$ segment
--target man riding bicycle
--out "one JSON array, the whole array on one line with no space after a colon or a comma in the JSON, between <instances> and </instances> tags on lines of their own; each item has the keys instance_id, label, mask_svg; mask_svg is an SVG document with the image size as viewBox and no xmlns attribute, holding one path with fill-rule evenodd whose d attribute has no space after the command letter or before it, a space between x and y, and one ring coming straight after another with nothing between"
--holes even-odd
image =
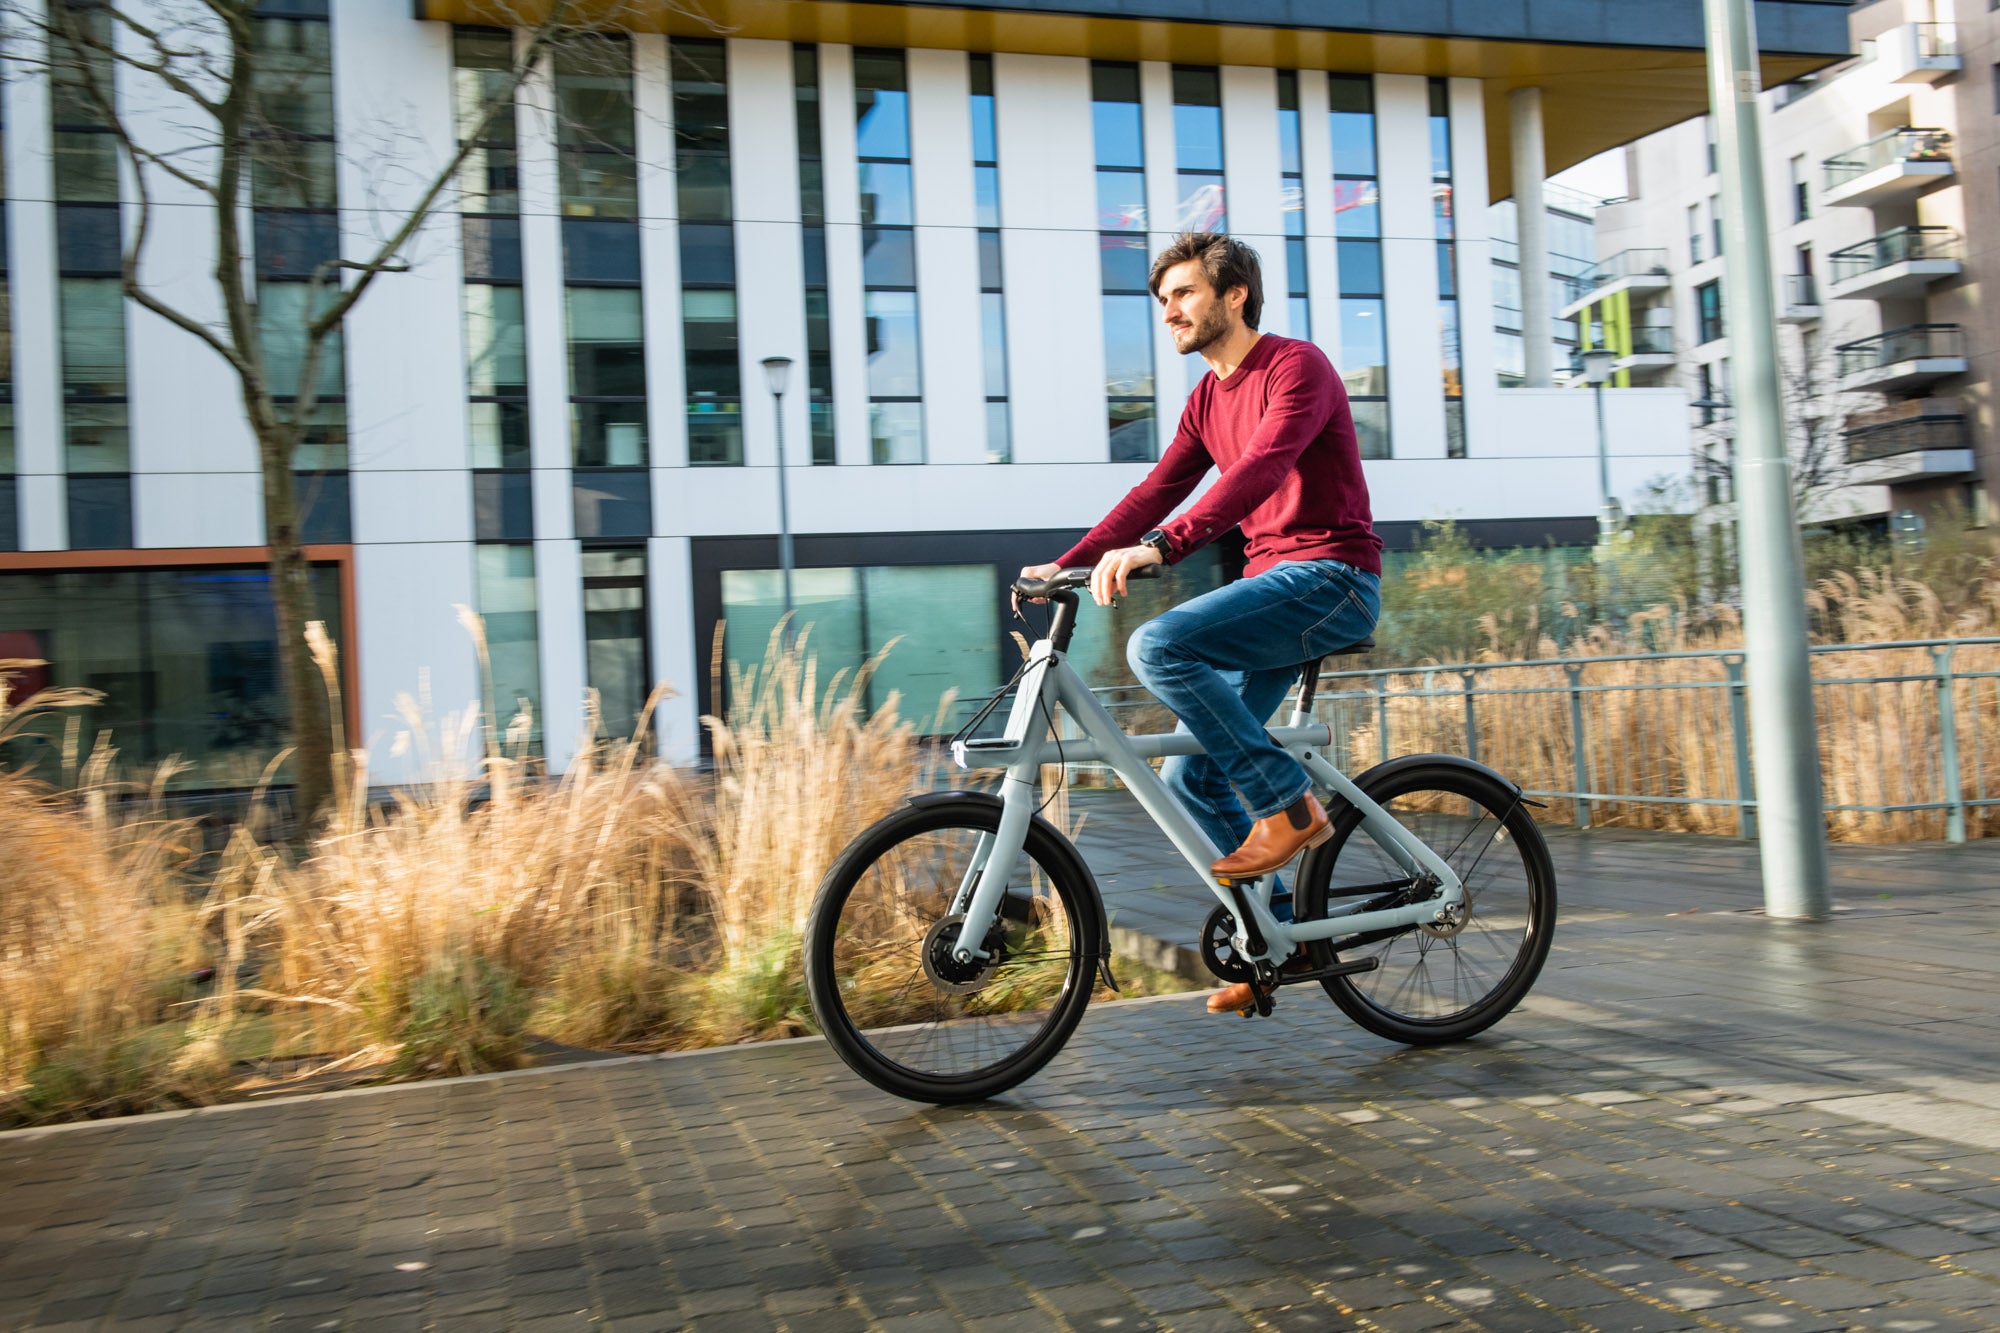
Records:
<instances>
[{"instance_id":1,"label":"man riding bicycle","mask_svg":"<svg viewBox=\"0 0 2000 1333\"><path fill-rule=\"evenodd\" d=\"M1245 578L1185 603L1142 625L1129 639L1128 660L1138 678L1202 742L1206 755L1168 758L1161 777L1218 848L1235 849L1212 864L1217 877L1247 879L1277 871L1303 849L1329 837L1329 822L1303 766L1269 738L1264 729L1303 665L1367 637L1379 613L1380 541L1375 532L1344 383L1313 343L1258 332L1263 296L1259 260L1250 246L1216 233L1185 233L1153 260L1148 282L1181 354L1200 353L1210 369L1190 394L1173 441L1155 467L1082 540L1052 563L1022 569L1022 577L1043 580L1066 568L1093 564L1089 590L1099 606L1125 594L1132 570L1174 563L1240 524L1247 542ZM1237 983L1209 998L1210 1012L1242 1011L1255 1002L1249 984ZM1187 512L1168 518L1213 466L1221 470L1217 482Z\"/></svg>"}]
</instances>

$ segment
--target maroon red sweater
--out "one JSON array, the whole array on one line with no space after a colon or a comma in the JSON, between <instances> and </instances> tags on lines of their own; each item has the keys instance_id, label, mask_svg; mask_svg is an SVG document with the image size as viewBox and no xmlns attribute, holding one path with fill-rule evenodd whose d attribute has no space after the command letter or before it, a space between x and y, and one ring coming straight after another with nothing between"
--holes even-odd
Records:
<instances>
[{"instance_id":1,"label":"maroon red sweater","mask_svg":"<svg viewBox=\"0 0 2000 1333\"><path fill-rule=\"evenodd\" d=\"M1172 544L1171 564L1240 524L1247 539L1247 575L1255 575L1282 561L1332 558L1379 575L1382 544L1372 529L1371 512L1351 412L1343 384L1323 352L1311 343L1266 333L1225 381L1206 374L1191 393L1172 444L1147 477L1057 563L1065 567L1091 566L1108 550L1134 545L1150 529L1161 526ZM1162 521L1190 494L1212 465L1221 468L1221 478L1194 507L1171 521Z\"/></svg>"}]
</instances>

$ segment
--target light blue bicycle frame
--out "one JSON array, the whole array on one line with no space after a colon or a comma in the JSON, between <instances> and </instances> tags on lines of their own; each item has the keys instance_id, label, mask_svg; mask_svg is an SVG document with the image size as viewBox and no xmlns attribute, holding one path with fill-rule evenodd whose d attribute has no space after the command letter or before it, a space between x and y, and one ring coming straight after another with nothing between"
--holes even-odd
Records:
<instances>
[{"instance_id":1,"label":"light blue bicycle frame","mask_svg":"<svg viewBox=\"0 0 2000 1333\"><path fill-rule=\"evenodd\" d=\"M980 837L950 911L965 916L954 951L961 963L989 956L983 946L1037 807L1038 773L1045 762L1108 764L1202 880L1233 915L1238 911L1234 897L1208 869L1222 855L1145 761L1157 757L1206 753L1198 740L1184 732L1128 736L1048 638L1034 643L1002 736L955 743L954 758L965 769L1004 769L1001 819L996 833ZM1329 906L1327 918L1309 922L1280 922L1269 909L1274 875L1245 886L1245 896L1266 947L1261 955L1248 948L1246 924L1239 921L1233 944L1240 958L1277 963L1289 957L1298 943L1448 920L1465 897L1462 881L1439 856L1361 790L1315 748L1331 744L1331 730L1295 711L1288 726L1268 728L1271 738L1300 760L1316 784L1337 794L1362 813L1362 828L1414 879L1432 879L1438 892L1425 901L1374 911ZM1083 738L1057 741L1049 736L1058 704L1083 731Z\"/></svg>"}]
</instances>

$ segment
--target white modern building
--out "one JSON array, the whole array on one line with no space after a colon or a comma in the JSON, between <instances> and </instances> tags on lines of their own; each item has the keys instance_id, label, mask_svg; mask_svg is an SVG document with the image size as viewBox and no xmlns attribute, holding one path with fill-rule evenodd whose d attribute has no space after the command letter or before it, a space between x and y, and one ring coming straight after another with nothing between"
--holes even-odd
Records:
<instances>
[{"instance_id":1,"label":"white modern building","mask_svg":"<svg viewBox=\"0 0 2000 1333\"><path fill-rule=\"evenodd\" d=\"M1993 53L2000 29L1986 9L1957 16L1925 0L1874 0L1851 10L1852 58L1813 77L1767 91L1760 96L1785 402L1794 459L1814 479L1804 517L1811 522L1870 522L1912 531L1948 503L1983 521L2000 476L1991 387L2000 355L2000 318L1981 297L1981 281L1994 271L1996 110L2000 110ZM1629 198L1596 214L1599 265L1578 281L1564 312L1582 322L1586 339L1617 351L1621 384L1685 386L1691 397L1706 501L1727 502L1734 429L1722 295L1730 270L1722 245L1712 127L1703 115L1626 148Z\"/></svg>"},{"instance_id":2,"label":"white modern building","mask_svg":"<svg viewBox=\"0 0 2000 1333\"><path fill-rule=\"evenodd\" d=\"M397 697L422 695L440 713L481 697L480 668L454 607L485 615L499 712L529 701L552 768L574 753L587 690L623 730L653 681L677 687L657 725L665 753L693 754L724 623L726 659L754 663L777 613L780 484L797 550L796 598L826 661L843 665L901 635L884 678L924 714L947 689L990 691L1011 662L1003 587L1019 565L1052 558L1140 478L1171 432L1198 366L1175 355L1143 287L1148 257L1185 224L1227 228L1263 254L1266 330L1316 340L1341 370L1355 404L1377 519L1392 547L1447 516L1493 544L1589 541L1599 497L1591 400L1501 365L1488 202L1515 193L1514 164L1534 144L1550 172L1698 112L1703 100L1698 0L1663 0L1636 26L1609 0L1465 15L1395 6L1337 29L1302 25L1284 0L1127 0L1086 21L1041 0L956 5L716 2L705 24L671 4L621 6L628 30L557 57L484 129L464 114L505 72L532 6L397 0L282 0L260 18L284 98L285 170L257 178L245 225L276 361L314 265L373 243L468 134L479 141L454 193L346 321L299 472L327 617L345 649L348 721L384 779L399 776ZM93 685L109 696L97 716L139 761L185 755L189 782L225 785L252 777L280 734L256 458L232 372L194 337L118 294L115 259L139 206L89 113L25 76L5 85L4 127L12 433L0 457L0 656L47 661L19 682ZM1607 395L1614 490L1687 471L1686 394L1672 385ZM167 182L145 278L212 318L213 219ZM1760 0L1768 81L1815 70L1845 50L1844 9L1802 0ZM137 123L172 133L171 96L122 68L119 108ZM1513 256L1528 288L1547 267L1545 240ZM1226 548L1191 561L1195 581L1222 577ZM791 361L781 398L766 383L766 359Z\"/></svg>"}]
</instances>

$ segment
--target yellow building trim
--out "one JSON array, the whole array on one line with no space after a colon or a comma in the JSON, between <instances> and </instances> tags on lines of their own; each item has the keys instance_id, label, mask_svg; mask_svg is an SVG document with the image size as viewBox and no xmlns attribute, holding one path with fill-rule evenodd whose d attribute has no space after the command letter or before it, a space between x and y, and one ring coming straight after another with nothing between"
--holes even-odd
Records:
<instances>
[{"instance_id":1,"label":"yellow building trim","mask_svg":"<svg viewBox=\"0 0 2000 1333\"><path fill-rule=\"evenodd\" d=\"M1543 88L1546 157L1551 173L1706 111L1707 89L1703 51L1545 43L1084 16L1043 15L946 6L849 3L844 0L570 0L577 21L624 30L702 36L1176 62L1474 78L1484 82L1490 193L1495 201L1512 195L1507 93L1522 86ZM528 27L546 17L554 0L415 0L419 18L475 26ZM1828 56L1767 55L1762 62L1762 85L1773 86L1833 63Z\"/></svg>"}]
</instances>

